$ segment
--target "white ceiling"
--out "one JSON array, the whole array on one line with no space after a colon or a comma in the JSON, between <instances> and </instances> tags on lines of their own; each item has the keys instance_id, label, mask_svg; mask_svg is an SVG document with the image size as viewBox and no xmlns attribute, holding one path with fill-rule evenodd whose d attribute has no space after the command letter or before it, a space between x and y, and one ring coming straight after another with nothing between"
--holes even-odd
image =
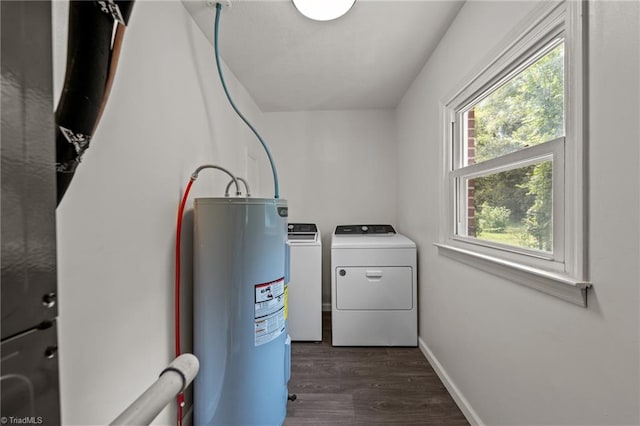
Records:
<instances>
[{"instance_id":1,"label":"white ceiling","mask_svg":"<svg viewBox=\"0 0 640 426\"><path fill-rule=\"evenodd\" d=\"M392 108L396 107L461 7L464 1L452 0L439 1L427 0L358 0L346 15L334 21L318 22L310 20L299 14L290 0L232 0L232 7L223 7L220 22L220 54L225 62L252 96L262 111L293 111ZM215 10L202 1L182 1L209 40L213 42Z\"/></svg>"}]
</instances>

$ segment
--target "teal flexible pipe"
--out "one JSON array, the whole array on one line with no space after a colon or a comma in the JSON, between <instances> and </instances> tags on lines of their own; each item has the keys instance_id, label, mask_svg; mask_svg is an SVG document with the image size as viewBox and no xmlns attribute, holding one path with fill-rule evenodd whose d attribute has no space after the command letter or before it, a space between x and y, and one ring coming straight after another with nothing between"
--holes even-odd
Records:
<instances>
[{"instance_id":1,"label":"teal flexible pipe","mask_svg":"<svg viewBox=\"0 0 640 426\"><path fill-rule=\"evenodd\" d=\"M227 98L232 107L237 114L256 136L262 145L268 157L271 166L274 182L275 199L279 199L279 190L278 177L276 167L268 146L258 132L239 110L232 99L229 92L224 78L220 61L218 43L218 38L220 15L222 5L219 3L216 4L216 11L214 37L214 45L216 64L221 83Z\"/></svg>"}]
</instances>

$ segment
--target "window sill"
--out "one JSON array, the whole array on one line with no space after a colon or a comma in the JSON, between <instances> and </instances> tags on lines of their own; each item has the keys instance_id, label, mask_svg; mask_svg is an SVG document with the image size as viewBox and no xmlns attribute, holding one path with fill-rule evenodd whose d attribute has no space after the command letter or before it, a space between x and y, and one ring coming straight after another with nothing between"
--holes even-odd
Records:
<instances>
[{"instance_id":1,"label":"window sill","mask_svg":"<svg viewBox=\"0 0 640 426\"><path fill-rule=\"evenodd\" d=\"M493 274L553 296L582 307L587 307L587 290L591 287L591 283L562 274L552 272L483 254L445 244L434 243L438 249L439 254L464 263Z\"/></svg>"}]
</instances>

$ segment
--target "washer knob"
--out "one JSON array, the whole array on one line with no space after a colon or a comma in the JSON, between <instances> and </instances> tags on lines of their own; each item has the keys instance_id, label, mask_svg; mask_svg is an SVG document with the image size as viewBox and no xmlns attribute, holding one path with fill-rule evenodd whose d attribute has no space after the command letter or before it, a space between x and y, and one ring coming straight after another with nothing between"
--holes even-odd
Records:
<instances>
[{"instance_id":1,"label":"washer knob","mask_svg":"<svg viewBox=\"0 0 640 426\"><path fill-rule=\"evenodd\" d=\"M369 229L368 226L361 226L361 231L365 233L368 232Z\"/></svg>"},{"instance_id":2,"label":"washer knob","mask_svg":"<svg viewBox=\"0 0 640 426\"><path fill-rule=\"evenodd\" d=\"M289 224L288 226L288 230L290 231L294 229L294 225L293 224Z\"/></svg>"}]
</instances>

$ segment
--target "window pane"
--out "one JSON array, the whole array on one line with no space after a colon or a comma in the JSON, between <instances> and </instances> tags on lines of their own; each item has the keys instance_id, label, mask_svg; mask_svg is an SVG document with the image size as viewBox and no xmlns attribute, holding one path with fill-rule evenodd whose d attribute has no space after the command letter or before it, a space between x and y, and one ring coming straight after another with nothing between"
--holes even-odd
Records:
<instances>
[{"instance_id":1,"label":"window pane","mask_svg":"<svg viewBox=\"0 0 640 426\"><path fill-rule=\"evenodd\" d=\"M520 247L552 252L552 161L548 160L537 164L471 179L464 179L467 197L467 210L465 217L467 236L488 241Z\"/></svg>"},{"instance_id":2,"label":"window pane","mask_svg":"<svg viewBox=\"0 0 640 426\"><path fill-rule=\"evenodd\" d=\"M529 146L535 145L555 139L564 135L564 43L560 43L496 90L462 114L463 122L464 158L463 165L473 164L501 156Z\"/></svg>"}]
</instances>

